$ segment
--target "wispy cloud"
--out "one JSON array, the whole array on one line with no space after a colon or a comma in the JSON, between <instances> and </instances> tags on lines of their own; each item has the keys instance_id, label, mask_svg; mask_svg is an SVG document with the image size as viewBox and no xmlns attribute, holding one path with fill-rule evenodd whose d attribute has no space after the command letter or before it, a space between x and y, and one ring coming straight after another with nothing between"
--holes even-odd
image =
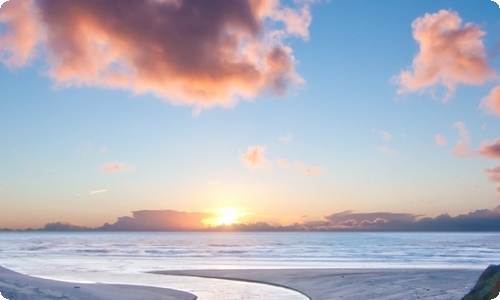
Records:
<instances>
[{"instance_id":1,"label":"wispy cloud","mask_svg":"<svg viewBox=\"0 0 500 300\"><path fill-rule=\"evenodd\" d=\"M493 88L489 94L484 98L482 100L480 104L480 108L484 110L486 112L490 114L496 115L500 115L500 86Z\"/></svg>"},{"instance_id":2,"label":"wispy cloud","mask_svg":"<svg viewBox=\"0 0 500 300\"><path fill-rule=\"evenodd\" d=\"M107 189L97 189L95 190L91 190L90 189L89 194L97 194L109 192L108 191Z\"/></svg>"},{"instance_id":3,"label":"wispy cloud","mask_svg":"<svg viewBox=\"0 0 500 300\"><path fill-rule=\"evenodd\" d=\"M39 54L46 54L49 75L58 87L87 86L127 90L137 94L150 93L176 104L194 105L197 109L216 105L231 106L241 98L249 99L263 92L270 92L280 95L286 93L290 86L302 83L302 79L295 71L295 61L292 48L284 43L285 39L292 36L308 39L311 20L310 1L294 1L292 6L284 6L279 0L259 1L248 0L232 1L218 1L217 5L205 0L147 1L122 0L118 1L34 0L11 0L2 10L1 23L7 27L0 39L0 59L10 67L23 67L33 58L35 49L42 49Z\"/></svg>"},{"instance_id":4,"label":"wispy cloud","mask_svg":"<svg viewBox=\"0 0 500 300\"><path fill-rule=\"evenodd\" d=\"M284 159L279 159L275 161L280 168L284 169L288 169L290 167L290 163Z\"/></svg>"},{"instance_id":5,"label":"wispy cloud","mask_svg":"<svg viewBox=\"0 0 500 300\"><path fill-rule=\"evenodd\" d=\"M490 180L494 182L500 182L500 166L495 167L497 168L489 169L485 169L485 171L487 174Z\"/></svg>"},{"instance_id":6,"label":"wispy cloud","mask_svg":"<svg viewBox=\"0 0 500 300\"><path fill-rule=\"evenodd\" d=\"M249 168L255 169L259 168L264 169L268 169L272 167L272 163L265 158L264 154L266 150L266 147L258 145L254 146L249 146L247 152L241 155L241 158L246 164Z\"/></svg>"},{"instance_id":7,"label":"wispy cloud","mask_svg":"<svg viewBox=\"0 0 500 300\"><path fill-rule=\"evenodd\" d=\"M446 145L447 144L447 140L443 135L439 134L438 133L435 137L435 141L437 145L442 147Z\"/></svg>"},{"instance_id":8,"label":"wispy cloud","mask_svg":"<svg viewBox=\"0 0 500 300\"><path fill-rule=\"evenodd\" d=\"M381 137L383 141L391 141L393 137L394 136L390 133L386 131L382 131L381 133Z\"/></svg>"},{"instance_id":9,"label":"wispy cloud","mask_svg":"<svg viewBox=\"0 0 500 300\"><path fill-rule=\"evenodd\" d=\"M455 122L453 126L458 129L459 135L460 137L454 149L451 150L452 155L459 157L469 157L477 155L473 149L472 150L470 138L468 130L466 126L463 122Z\"/></svg>"},{"instance_id":10,"label":"wispy cloud","mask_svg":"<svg viewBox=\"0 0 500 300\"><path fill-rule=\"evenodd\" d=\"M376 148L377 150L380 154L391 155L391 156L399 154L398 153L398 151L386 146L380 146Z\"/></svg>"},{"instance_id":11,"label":"wispy cloud","mask_svg":"<svg viewBox=\"0 0 500 300\"><path fill-rule=\"evenodd\" d=\"M428 14L416 19L412 24L414 39L420 44L420 51L413 61L411 70L401 72L401 74L392 80L400 86L398 93L422 92L437 86L443 86L447 90L444 100L449 100L455 93L457 85L461 84L474 85L481 85L486 81L495 77L495 72L488 64L486 51L482 39L485 33L480 27L472 23L467 23L462 26L462 20L456 11L441 10L437 13Z\"/></svg>"},{"instance_id":12,"label":"wispy cloud","mask_svg":"<svg viewBox=\"0 0 500 300\"><path fill-rule=\"evenodd\" d=\"M285 143L289 143L293 141L293 135L291 133L287 133L287 134L279 138L280 140L281 141Z\"/></svg>"},{"instance_id":13,"label":"wispy cloud","mask_svg":"<svg viewBox=\"0 0 500 300\"><path fill-rule=\"evenodd\" d=\"M101 170L107 173L122 173L131 171L135 169L135 167L134 166L130 166L125 163L121 162L109 162L101 166Z\"/></svg>"},{"instance_id":14,"label":"wispy cloud","mask_svg":"<svg viewBox=\"0 0 500 300\"><path fill-rule=\"evenodd\" d=\"M315 166L317 167L312 167L307 165L304 163L299 161L295 161L293 164L295 168L304 174L312 176L314 176L322 174L323 170L321 167Z\"/></svg>"}]
</instances>

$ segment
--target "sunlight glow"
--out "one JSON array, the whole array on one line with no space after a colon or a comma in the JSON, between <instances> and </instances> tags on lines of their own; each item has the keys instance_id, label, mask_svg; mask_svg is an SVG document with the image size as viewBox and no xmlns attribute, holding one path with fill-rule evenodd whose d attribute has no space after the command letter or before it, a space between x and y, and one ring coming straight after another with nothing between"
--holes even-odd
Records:
<instances>
[{"instance_id":1,"label":"sunlight glow","mask_svg":"<svg viewBox=\"0 0 500 300\"><path fill-rule=\"evenodd\" d=\"M239 222L238 218L242 216L244 214L240 212L231 207L225 207L223 208L216 209L215 212L216 217L203 220L203 221L206 225L211 226L230 225Z\"/></svg>"}]
</instances>

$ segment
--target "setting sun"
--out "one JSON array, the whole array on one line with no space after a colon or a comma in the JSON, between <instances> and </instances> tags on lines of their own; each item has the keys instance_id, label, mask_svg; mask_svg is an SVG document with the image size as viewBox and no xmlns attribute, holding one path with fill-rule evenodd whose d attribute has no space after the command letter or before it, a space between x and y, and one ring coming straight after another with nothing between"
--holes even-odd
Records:
<instances>
[{"instance_id":1,"label":"setting sun","mask_svg":"<svg viewBox=\"0 0 500 300\"><path fill-rule=\"evenodd\" d=\"M212 226L228 225L236 223L238 223L238 218L244 215L233 208L229 207L223 207L225 208L220 208L216 210L215 209L214 215L216 215L212 218L206 219L202 221L207 225Z\"/></svg>"}]
</instances>

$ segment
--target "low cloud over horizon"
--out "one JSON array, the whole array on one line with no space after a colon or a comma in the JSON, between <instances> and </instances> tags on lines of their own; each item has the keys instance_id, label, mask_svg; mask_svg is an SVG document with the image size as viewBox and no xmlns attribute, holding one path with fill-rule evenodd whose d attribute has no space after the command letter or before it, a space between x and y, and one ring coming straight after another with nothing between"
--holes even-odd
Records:
<instances>
[{"instance_id":1,"label":"low cloud over horizon","mask_svg":"<svg viewBox=\"0 0 500 300\"><path fill-rule=\"evenodd\" d=\"M420 215L405 213L378 212L366 213L347 211L325 215L322 220L314 221L309 221L287 225L272 224L261 221L214 226L215 227L204 225L203 220L217 217L214 213L191 212L183 212L172 210L149 210L133 211L131 216L118 217L116 222L111 224L106 223L102 226L95 228L80 226L66 222L59 222L49 223L39 230L46 231L178 231L457 231L500 231L500 205L493 209L483 209L455 216L451 216L445 213L433 218Z\"/></svg>"}]
</instances>

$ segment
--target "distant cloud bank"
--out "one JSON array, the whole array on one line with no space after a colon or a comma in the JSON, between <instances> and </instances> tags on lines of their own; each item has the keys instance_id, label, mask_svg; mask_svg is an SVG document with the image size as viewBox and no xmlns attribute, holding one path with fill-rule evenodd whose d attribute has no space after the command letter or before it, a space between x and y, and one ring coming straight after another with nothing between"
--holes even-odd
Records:
<instances>
[{"instance_id":1,"label":"distant cloud bank","mask_svg":"<svg viewBox=\"0 0 500 300\"><path fill-rule=\"evenodd\" d=\"M61 222L49 223L39 230L50 231L455 231L500 231L500 205L494 209L483 209L453 217L447 214L442 214L434 218L414 214L383 212L361 213L353 211L347 211L325 215L322 220L297 223L290 225L278 225L260 221L248 223L242 223L212 227L206 227L202 220L218 217L212 213L190 212L182 212L171 210L145 210L132 212L132 216L119 217L116 222L111 224L107 223L97 228L82 227L69 223Z\"/></svg>"},{"instance_id":2,"label":"distant cloud bank","mask_svg":"<svg viewBox=\"0 0 500 300\"><path fill-rule=\"evenodd\" d=\"M217 5L205 0L158 0L140 1L130 0L110 1L88 0L16 0L5 4L0 13L0 25L5 25L7 29L0 37L0 61L11 68L24 67L35 58L45 55L48 67L45 73L54 80L57 87L71 87L94 86L104 88L128 90L136 94L151 93L174 104L192 105L200 109L217 105L226 106L234 105L239 99L250 99L263 92L282 95L292 86L304 82L296 72L292 48L283 42L289 37L297 37L308 40L311 20L310 1L294 1L292 6L285 6L278 0L255 1L249 0L218 0Z\"/></svg>"}]
</instances>

